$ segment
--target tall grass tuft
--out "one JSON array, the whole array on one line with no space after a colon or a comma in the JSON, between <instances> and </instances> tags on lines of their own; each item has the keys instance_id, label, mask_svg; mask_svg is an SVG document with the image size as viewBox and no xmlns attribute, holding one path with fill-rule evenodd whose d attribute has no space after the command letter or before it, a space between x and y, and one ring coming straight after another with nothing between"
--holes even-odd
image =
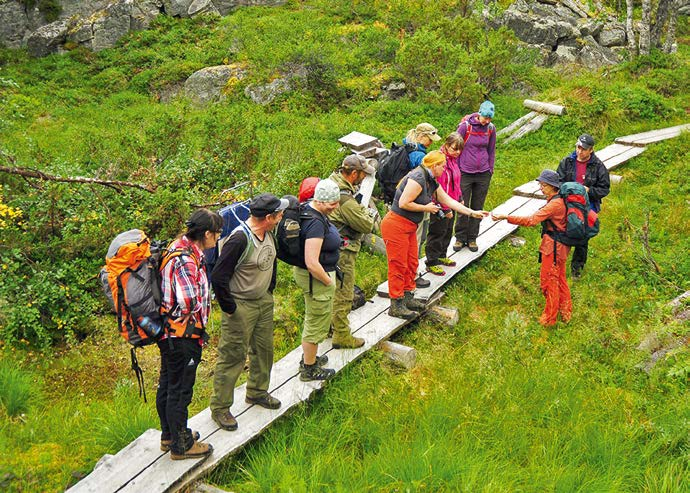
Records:
<instances>
[{"instance_id":1,"label":"tall grass tuft","mask_svg":"<svg viewBox=\"0 0 690 493\"><path fill-rule=\"evenodd\" d=\"M5 361L0 361L0 403L5 409L8 416L15 417L27 412L29 409L32 398L37 394L32 375L11 365Z\"/></svg>"}]
</instances>

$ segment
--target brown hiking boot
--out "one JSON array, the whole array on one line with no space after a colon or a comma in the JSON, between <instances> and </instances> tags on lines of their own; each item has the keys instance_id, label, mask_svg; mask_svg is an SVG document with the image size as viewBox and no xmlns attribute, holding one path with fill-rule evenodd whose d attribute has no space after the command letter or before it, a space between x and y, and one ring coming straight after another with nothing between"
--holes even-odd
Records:
<instances>
[{"instance_id":1,"label":"brown hiking boot","mask_svg":"<svg viewBox=\"0 0 690 493\"><path fill-rule=\"evenodd\" d=\"M212 445L202 442L197 441L195 440L192 446L183 453L177 453L171 450L170 455L171 460L180 460L197 458L208 457L213 451Z\"/></svg>"},{"instance_id":2,"label":"brown hiking boot","mask_svg":"<svg viewBox=\"0 0 690 493\"><path fill-rule=\"evenodd\" d=\"M332 342L332 347L335 349L352 349L361 347L365 344L365 340L362 338L355 337L350 334L346 334L348 335L340 337L338 336L334 336Z\"/></svg>"},{"instance_id":3,"label":"brown hiking boot","mask_svg":"<svg viewBox=\"0 0 690 493\"><path fill-rule=\"evenodd\" d=\"M235 418L228 409L221 409L212 411L211 417L216 424L221 428L228 431L232 431L237 430L238 424Z\"/></svg>"},{"instance_id":4,"label":"brown hiking boot","mask_svg":"<svg viewBox=\"0 0 690 493\"><path fill-rule=\"evenodd\" d=\"M404 298L391 298L390 302L391 302L390 308L388 313L392 317L407 319L411 319L416 317L417 313L413 311L411 311L405 306L405 302Z\"/></svg>"},{"instance_id":5,"label":"brown hiking boot","mask_svg":"<svg viewBox=\"0 0 690 493\"><path fill-rule=\"evenodd\" d=\"M246 396L245 402L249 404L254 404L258 405L267 409L276 409L280 408L281 404L280 400L274 397L267 393L267 394L258 397L254 397Z\"/></svg>"},{"instance_id":6,"label":"brown hiking boot","mask_svg":"<svg viewBox=\"0 0 690 493\"><path fill-rule=\"evenodd\" d=\"M411 291L405 291L404 294L404 303L406 308L413 311L420 312L424 311L426 309L426 305L422 302L414 298L414 293Z\"/></svg>"},{"instance_id":7,"label":"brown hiking boot","mask_svg":"<svg viewBox=\"0 0 690 493\"><path fill-rule=\"evenodd\" d=\"M160 445L160 449L161 451L166 452L170 450L172 443L172 439L161 439ZM199 440L201 434L197 431L193 431L192 436L194 440Z\"/></svg>"}]
</instances>

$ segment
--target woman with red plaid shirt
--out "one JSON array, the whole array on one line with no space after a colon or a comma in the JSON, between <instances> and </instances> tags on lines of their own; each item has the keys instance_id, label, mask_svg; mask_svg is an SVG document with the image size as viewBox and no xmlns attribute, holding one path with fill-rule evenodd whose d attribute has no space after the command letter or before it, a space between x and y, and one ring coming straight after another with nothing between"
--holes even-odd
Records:
<instances>
[{"instance_id":1,"label":"woman with red plaid shirt","mask_svg":"<svg viewBox=\"0 0 690 493\"><path fill-rule=\"evenodd\" d=\"M222 231L223 221L220 215L206 209L197 209L186 223L187 231L175 240L167 249L164 255L174 252L180 253L165 263L161 273L162 307L167 315L168 323L166 334L158 343L161 354L161 366L159 384L156 399L156 405L162 429L161 450L170 451L172 460L206 457L212 453L212 445L197 441L200 435L187 428L188 408L192 398L197 367L201 359L202 346L206 338L205 329L209 316L211 300L203 250L215 247Z\"/></svg>"}]
</instances>

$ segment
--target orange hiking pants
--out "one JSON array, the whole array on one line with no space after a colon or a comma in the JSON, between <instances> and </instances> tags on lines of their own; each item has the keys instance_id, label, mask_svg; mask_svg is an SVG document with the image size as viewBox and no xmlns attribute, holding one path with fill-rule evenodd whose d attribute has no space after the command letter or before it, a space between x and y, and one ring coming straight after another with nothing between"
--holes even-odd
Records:
<instances>
[{"instance_id":1,"label":"orange hiking pants","mask_svg":"<svg viewBox=\"0 0 690 493\"><path fill-rule=\"evenodd\" d=\"M410 220L392 211L388 211L381 224L381 232L386 248L388 267L388 283L389 297L395 299L403 297L405 291L412 291L416 288L415 283L418 265L417 224Z\"/></svg>"},{"instance_id":2,"label":"orange hiking pants","mask_svg":"<svg viewBox=\"0 0 690 493\"><path fill-rule=\"evenodd\" d=\"M561 254L557 255L555 265L553 253L546 255L542 253L541 261L540 282L542 292L546 299L545 308L539 320L540 324L547 326L551 326L556 323L559 312L561 316L562 321L566 322L570 320L572 313L572 303L570 291L566 277L566 265L567 255Z\"/></svg>"}]
</instances>

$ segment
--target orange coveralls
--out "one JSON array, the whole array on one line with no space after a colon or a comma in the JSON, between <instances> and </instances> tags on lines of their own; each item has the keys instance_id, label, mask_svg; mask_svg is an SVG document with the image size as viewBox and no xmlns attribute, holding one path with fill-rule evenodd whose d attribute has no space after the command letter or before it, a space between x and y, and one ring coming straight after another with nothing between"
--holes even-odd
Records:
<instances>
[{"instance_id":1,"label":"orange coveralls","mask_svg":"<svg viewBox=\"0 0 690 493\"><path fill-rule=\"evenodd\" d=\"M566 277L566 263L570 247L556 241L556 256L554 260L554 240L547 234L543 234L539 251L541 255L541 261L540 280L542 292L546 299L546 304L539 321L543 326L551 326L556 323L559 311L563 322L568 322L572 314L572 303L570 291ZM546 220L550 220L557 231L564 231L566 226L566 207L563 201L556 194L548 200L546 205L530 216L507 216L507 222L522 226L535 226ZM547 225L547 230L552 230L551 225Z\"/></svg>"}]
</instances>

